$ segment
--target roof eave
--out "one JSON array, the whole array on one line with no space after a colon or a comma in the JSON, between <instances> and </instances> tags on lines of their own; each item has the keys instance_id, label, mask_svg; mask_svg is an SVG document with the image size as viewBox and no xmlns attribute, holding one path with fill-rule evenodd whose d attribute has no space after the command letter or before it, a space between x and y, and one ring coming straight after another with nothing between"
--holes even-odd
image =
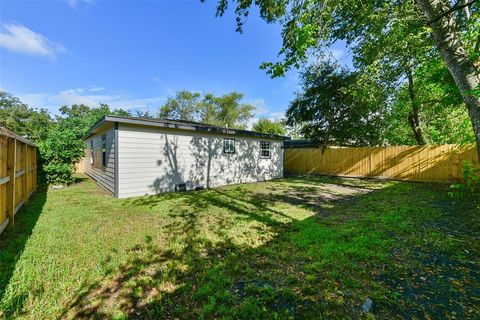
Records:
<instances>
[{"instance_id":1,"label":"roof eave","mask_svg":"<svg viewBox=\"0 0 480 320\"><path fill-rule=\"evenodd\" d=\"M85 140L92 134L94 130L98 128L106 122L114 122L131 124L152 126L165 128L187 130L211 133L216 133L232 135L239 135L278 140L290 140L290 137L278 135L261 133L246 130L225 128L206 125L204 126L200 125L183 123L179 122L175 123L166 121L162 121L136 118L115 116L105 116L92 126L82 139Z\"/></svg>"}]
</instances>

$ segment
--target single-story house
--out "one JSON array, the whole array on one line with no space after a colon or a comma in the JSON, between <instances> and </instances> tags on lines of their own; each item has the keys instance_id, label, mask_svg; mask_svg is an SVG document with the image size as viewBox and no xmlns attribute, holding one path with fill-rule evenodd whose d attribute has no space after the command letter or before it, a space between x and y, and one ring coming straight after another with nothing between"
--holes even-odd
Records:
<instances>
[{"instance_id":1,"label":"single-story house","mask_svg":"<svg viewBox=\"0 0 480 320\"><path fill-rule=\"evenodd\" d=\"M88 131L84 138L87 150L84 166L85 173L96 181L98 185L116 197L121 198L157 194L165 192L195 190L233 184L262 181L283 177L283 143L288 137L244 130L225 128L194 122L163 119L153 119L113 116L105 116Z\"/></svg>"}]
</instances>

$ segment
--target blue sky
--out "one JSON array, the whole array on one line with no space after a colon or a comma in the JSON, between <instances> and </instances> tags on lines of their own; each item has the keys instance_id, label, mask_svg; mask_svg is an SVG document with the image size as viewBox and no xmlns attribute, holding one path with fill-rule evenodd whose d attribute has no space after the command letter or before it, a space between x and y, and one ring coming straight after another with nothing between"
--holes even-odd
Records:
<instances>
[{"instance_id":1,"label":"blue sky","mask_svg":"<svg viewBox=\"0 0 480 320\"><path fill-rule=\"evenodd\" d=\"M258 108L255 117L280 118L293 97L298 81L297 70L290 71L285 78L272 79L257 67L263 62L275 60L281 45L280 26L264 23L254 10L249 18L243 34L235 33L235 18L231 9L223 18L215 18L215 0L202 3L198 0L182 1L103 1L88 0L26 1L9 1L1 0L0 5L0 88L17 96L33 107L46 107L54 114L62 104L84 103L94 106L103 102L115 107L156 111L169 96L182 89L222 94L235 90L245 94L245 101L253 104ZM346 50L340 45L332 48L332 55L344 60Z\"/></svg>"}]
</instances>

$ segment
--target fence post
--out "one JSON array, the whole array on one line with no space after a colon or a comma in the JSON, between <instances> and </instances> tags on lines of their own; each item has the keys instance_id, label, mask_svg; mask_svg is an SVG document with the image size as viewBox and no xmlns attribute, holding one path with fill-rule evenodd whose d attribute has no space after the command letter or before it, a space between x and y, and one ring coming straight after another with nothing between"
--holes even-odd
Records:
<instances>
[{"instance_id":1,"label":"fence post","mask_svg":"<svg viewBox=\"0 0 480 320\"><path fill-rule=\"evenodd\" d=\"M36 145L33 149L33 155L34 163L33 161L34 168L33 175L34 173L33 182L33 190L36 191L37 189L37 148Z\"/></svg>"},{"instance_id":2,"label":"fence post","mask_svg":"<svg viewBox=\"0 0 480 320\"><path fill-rule=\"evenodd\" d=\"M28 185L27 178L28 173L27 164L27 149L28 145L26 143L21 145L22 159L22 163L23 175L21 179L22 181L22 200L23 200L25 204L28 200L28 192L27 183Z\"/></svg>"},{"instance_id":3,"label":"fence post","mask_svg":"<svg viewBox=\"0 0 480 320\"><path fill-rule=\"evenodd\" d=\"M14 225L14 221L15 197L15 184L16 162L16 139L9 138L7 141L7 174L10 179L7 185L6 191L7 211L9 218L11 224Z\"/></svg>"}]
</instances>

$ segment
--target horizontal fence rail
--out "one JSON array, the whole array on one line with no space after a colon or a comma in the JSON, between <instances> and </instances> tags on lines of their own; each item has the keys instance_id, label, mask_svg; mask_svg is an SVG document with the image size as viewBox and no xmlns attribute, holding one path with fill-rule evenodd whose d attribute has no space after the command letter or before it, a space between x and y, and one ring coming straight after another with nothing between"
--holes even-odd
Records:
<instances>
[{"instance_id":1,"label":"horizontal fence rail","mask_svg":"<svg viewBox=\"0 0 480 320\"><path fill-rule=\"evenodd\" d=\"M323 153L320 147L285 147L285 173L301 173L335 175L340 176L381 178L397 180L428 182L449 182L460 179L462 175L463 161L478 162L475 145L430 145L426 146L404 146L382 147L327 147Z\"/></svg>"},{"instance_id":2,"label":"horizontal fence rail","mask_svg":"<svg viewBox=\"0 0 480 320\"><path fill-rule=\"evenodd\" d=\"M36 146L25 139L14 134L7 130L0 128L0 233L5 229L8 224L14 224L15 215L19 210L28 200L31 195L35 191L37 184L36 169L37 165L36 156Z\"/></svg>"}]
</instances>

